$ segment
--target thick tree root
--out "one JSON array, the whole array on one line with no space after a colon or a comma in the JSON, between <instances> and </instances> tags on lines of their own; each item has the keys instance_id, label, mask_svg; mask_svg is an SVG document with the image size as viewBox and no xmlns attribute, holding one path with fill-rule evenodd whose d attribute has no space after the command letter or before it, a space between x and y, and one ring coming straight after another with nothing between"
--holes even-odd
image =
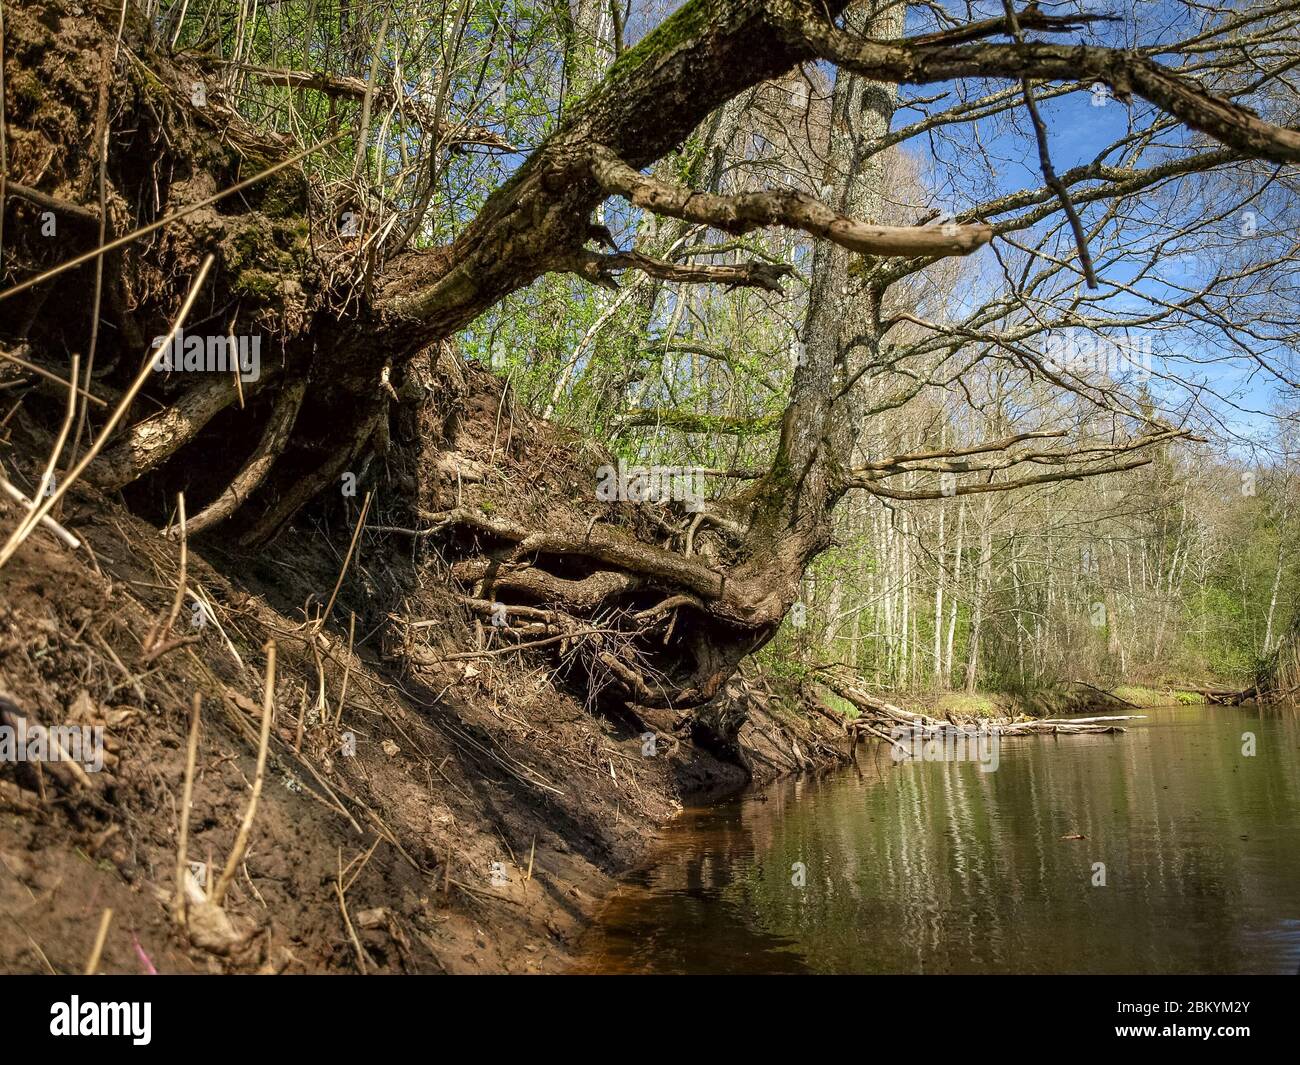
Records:
<instances>
[{"instance_id":1,"label":"thick tree root","mask_svg":"<svg viewBox=\"0 0 1300 1065\"><path fill-rule=\"evenodd\" d=\"M211 503L187 523L190 535L197 534L228 519L262 483L276 460L285 449L306 392L306 381L295 381L280 393L259 444L247 463L227 488Z\"/></svg>"},{"instance_id":2,"label":"thick tree root","mask_svg":"<svg viewBox=\"0 0 1300 1065\"><path fill-rule=\"evenodd\" d=\"M233 374L207 380L187 392L173 405L133 425L126 431L122 440L106 450L89 471L90 480L105 491L118 490L160 467L202 431L214 417L238 400L238 392ZM269 371L258 381L259 386L269 375Z\"/></svg>"},{"instance_id":3,"label":"thick tree root","mask_svg":"<svg viewBox=\"0 0 1300 1065\"><path fill-rule=\"evenodd\" d=\"M539 568L525 564L504 564L488 559L475 559L457 562L451 569L451 576L460 582L473 584L479 597L512 593L571 610L586 611L596 608L617 596L628 593L641 586L642 582L638 576L614 570L598 570L579 580L575 580L554 576Z\"/></svg>"},{"instance_id":4,"label":"thick tree root","mask_svg":"<svg viewBox=\"0 0 1300 1065\"><path fill-rule=\"evenodd\" d=\"M508 519L494 518L463 507L439 513L422 512L420 517L434 523L438 529L459 525L480 531L516 544L512 557L519 558L532 554L584 557L639 574L648 581L671 587L680 586L706 599L717 599L724 594L725 576L702 563L640 541L623 531L592 523L582 530L565 528L563 523L548 531L534 531Z\"/></svg>"},{"instance_id":5,"label":"thick tree root","mask_svg":"<svg viewBox=\"0 0 1300 1065\"><path fill-rule=\"evenodd\" d=\"M240 539L241 545L247 547L264 543L276 534L306 503L325 490L329 484L337 484L349 465L374 435L384 414L380 413L360 418L355 431L329 458L312 473L297 480L266 513L262 515Z\"/></svg>"}]
</instances>

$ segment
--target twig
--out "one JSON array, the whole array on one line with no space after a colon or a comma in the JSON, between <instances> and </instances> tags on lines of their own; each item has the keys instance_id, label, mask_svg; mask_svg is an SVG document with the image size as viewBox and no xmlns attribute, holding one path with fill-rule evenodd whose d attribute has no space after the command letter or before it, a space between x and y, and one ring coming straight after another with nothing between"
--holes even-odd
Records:
<instances>
[{"instance_id":1,"label":"twig","mask_svg":"<svg viewBox=\"0 0 1300 1065\"><path fill-rule=\"evenodd\" d=\"M489 657L543 647L576 637L595 634L614 635L624 635L618 630L603 628L589 628L564 632L560 635L489 650L457 653L435 660L439 663L461 660Z\"/></svg>"},{"instance_id":2,"label":"twig","mask_svg":"<svg viewBox=\"0 0 1300 1065\"><path fill-rule=\"evenodd\" d=\"M355 632L355 612L351 610L349 624L349 638L347 655L342 683L338 709L335 720L335 727L339 728L344 709L349 679Z\"/></svg>"},{"instance_id":3,"label":"twig","mask_svg":"<svg viewBox=\"0 0 1300 1065\"><path fill-rule=\"evenodd\" d=\"M376 38L372 52L363 103L352 172L352 181L356 181L366 154L375 86L382 49L387 36L390 23L389 15L385 15Z\"/></svg>"},{"instance_id":4,"label":"twig","mask_svg":"<svg viewBox=\"0 0 1300 1065\"><path fill-rule=\"evenodd\" d=\"M71 389L75 387L75 391L89 401L101 407L107 407L106 401L92 394L80 386L75 386L70 382L41 367L7 351L0 349L0 358L10 361L33 373L50 381Z\"/></svg>"},{"instance_id":5,"label":"twig","mask_svg":"<svg viewBox=\"0 0 1300 1065\"><path fill-rule=\"evenodd\" d=\"M51 486L57 464L71 429L76 409L76 392L70 391L68 395L68 406L63 425L52 449L38 484L33 501L26 517L20 522L19 529L33 528L39 520L37 513L40 508L38 501L50 495L52 491ZM73 379L77 379L80 364L79 357L73 354L71 370Z\"/></svg>"},{"instance_id":6,"label":"twig","mask_svg":"<svg viewBox=\"0 0 1300 1065\"><path fill-rule=\"evenodd\" d=\"M190 811L192 800L194 776L197 756L200 716L202 698L200 693L196 691L193 696L187 747L176 866L174 910L179 920L184 924L187 906L187 894L185 890L185 877L187 873L187 854Z\"/></svg>"},{"instance_id":7,"label":"twig","mask_svg":"<svg viewBox=\"0 0 1300 1065\"><path fill-rule=\"evenodd\" d=\"M1048 186L1056 195L1070 223L1088 288L1094 290L1099 288L1082 223L1066 187L1057 175L1050 158L1046 127L1040 115L1029 79L1021 78L1021 86L1028 112L1034 128L1041 170ZM1011 0L1003 0L1013 38L1020 44L1024 44L1024 37Z\"/></svg>"},{"instance_id":8,"label":"twig","mask_svg":"<svg viewBox=\"0 0 1300 1065\"><path fill-rule=\"evenodd\" d=\"M92 637L106 653L119 670L133 687L143 707L147 707L148 701L144 691L139 682L139 678L128 669L103 636L97 631L92 631Z\"/></svg>"},{"instance_id":9,"label":"twig","mask_svg":"<svg viewBox=\"0 0 1300 1065\"><path fill-rule=\"evenodd\" d=\"M367 492L356 527L339 575L330 598L323 613L317 623L317 632L327 622L351 561L367 515L372 496L372 492Z\"/></svg>"},{"instance_id":10,"label":"twig","mask_svg":"<svg viewBox=\"0 0 1300 1065\"><path fill-rule=\"evenodd\" d=\"M106 908L103 913L95 941L83 975L90 976L95 975L97 971L114 911L110 908Z\"/></svg>"},{"instance_id":11,"label":"twig","mask_svg":"<svg viewBox=\"0 0 1300 1065\"><path fill-rule=\"evenodd\" d=\"M79 539L47 514L39 519L40 523L52 532L70 548L74 550L81 548L81 543ZM0 489L17 502L29 507L36 505L23 493L6 479L0 476Z\"/></svg>"},{"instance_id":12,"label":"twig","mask_svg":"<svg viewBox=\"0 0 1300 1065\"><path fill-rule=\"evenodd\" d=\"M356 934L347 910L342 882L343 872L340 847L338 857L338 864L339 870L335 888L345 927L357 957L358 968L362 974L367 974L367 969L364 951Z\"/></svg>"},{"instance_id":13,"label":"twig","mask_svg":"<svg viewBox=\"0 0 1300 1065\"><path fill-rule=\"evenodd\" d=\"M214 903L220 907L227 890L237 871L246 851L264 780L274 703L276 651L275 641L269 641L266 646L267 658L258 756L251 796L233 848L211 897Z\"/></svg>"},{"instance_id":14,"label":"twig","mask_svg":"<svg viewBox=\"0 0 1300 1065\"><path fill-rule=\"evenodd\" d=\"M162 624L161 617L156 621L145 642L145 649L142 664L147 666L166 649L176 646L174 642L164 648L163 637L170 632L179 614L185 593L187 573L187 535L185 502L183 493L178 493L177 497L179 526L180 530L179 569L176 585L176 592L166 622Z\"/></svg>"},{"instance_id":15,"label":"twig","mask_svg":"<svg viewBox=\"0 0 1300 1065\"><path fill-rule=\"evenodd\" d=\"M98 243L102 245L107 240L109 215L107 208L107 171L110 122L109 113L110 91L113 64L105 49L102 57L95 126L96 153L98 157ZM85 386L88 387L92 379L99 336L104 274L104 256L95 259L95 280L92 304L92 325L86 360ZM86 427L90 403L82 403L72 448L72 462L76 457L83 432ZM72 380L78 380L75 372Z\"/></svg>"}]
</instances>

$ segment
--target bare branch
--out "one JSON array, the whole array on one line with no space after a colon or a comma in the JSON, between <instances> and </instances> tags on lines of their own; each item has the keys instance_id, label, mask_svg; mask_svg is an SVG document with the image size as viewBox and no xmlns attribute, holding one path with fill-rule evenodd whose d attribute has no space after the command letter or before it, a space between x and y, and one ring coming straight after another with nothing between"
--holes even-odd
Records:
<instances>
[{"instance_id":1,"label":"bare branch","mask_svg":"<svg viewBox=\"0 0 1300 1065\"><path fill-rule=\"evenodd\" d=\"M677 410L657 408L637 411L621 419L617 427L619 431L639 427L667 428L684 433L703 433L742 436L751 436L775 431L780 428L781 419L779 415L772 415L755 417L701 414Z\"/></svg>"},{"instance_id":2,"label":"bare branch","mask_svg":"<svg viewBox=\"0 0 1300 1065\"><path fill-rule=\"evenodd\" d=\"M367 81L359 77L329 74L316 71L299 71L256 66L205 56L198 59L203 65L213 67L233 67L265 84L300 90L313 90L334 98L343 97L363 101L367 91ZM403 94L401 105L425 128L436 135L440 143L452 146L482 146L508 152L519 150L498 133L486 127L438 120L436 114L414 96ZM373 101L386 105L396 102L396 95L391 87L374 86Z\"/></svg>"},{"instance_id":3,"label":"bare branch","mask_svg":"<svg viewBox=\"0 0 1300 1065\"><path fill-rule=\"evenodd\" d=\"M1058 438L1067 435L1068 430L1045 430L1017 434L997 440L989 441L963 448L954 448L914 452L892 456L886 459L876 460L855 468L852 473L856 474L886 470L901 470L905 464L941 459L957 458L997 451L1006 450L1018 443L1031 439Z\"/></svg>"},{"instance_id":4,"label":"bare branch","mask_svg":"<svg viewBox=\"0 0 1300 1065\"><path fill-rule=\"evenodd\" d=\"M968 254L989 241L992 235L991 227L981 224L927 227L894 227L869 224L838 213L806 195L790 190L773 190L726 196L694 191L638 172L605 147L594 147L591 171L598 184L609 194L616 194L653 213L704 224L738 235L762 227L778 225L801 230L831 241L859 254L891 256L927 254L940 255Z\"/></svg>"},{"instance_id":5,"label":"bare branch","mask_svg":"<svg viewBox=\"0 0 1300 1065\"><path fill-rule=\"evenodd\" d=\"M1282 163L1300 163L1300 132L1273 125L1247 109L1208 93L1198 84L1137 53L1084 45L1061 45L1033 42L1018 44L935 45L906 40L896 43L864 41L810 13L791 26L821 57L864 77L901 84L926 84L968 77L994 77L1074 81L1088 78L1108 84L1122 101L1136 94L1190 126L1245 154Z\"/></svg>"},{"instance_id":6,"label":"bare branch","mask_svg":"<svg viewBox=\"0 0 1300 1065\"><path fill-rule=\"evenodd\" d=\"M1080 479L1137 468L1152 461L1150 457L1103 465L1085 465L1087 459L1120 455L1146 449L1181 438L1196 439L1186 430L1169 428L1119 444L1085 445L1067 449L1013 453L995 461L980 463L958 461L962 457L1008 450L1017 443L1030 439L1065 436L1065 431L1040 431L1018 434L964 448L917 452L875 461L847 472L843 483L848 487L862 488L875 495L902 500L925 500L1009 490L1030 485ZM1004 481L949 486L949 490L911 490L890 488L878 482L908 472L952 473L995 472L1026 463L1065 465L1072 462L1081 464L1047 473Z\"/></svg>"},{"instance_id":7,"label":"bare branch","mask_svg":"<svg viewBox=\"0 0 1300 1065\"><path fill-rule=\"evenodd\" d=\"M1005 6L1012 26L1047 32L1060 32L1083 28L1095 22L1117 22L1122 20L1117 16L1096 14L1050 15L1040 10L1035 0L1021 12L1015 12L1010 0L1006 0ZM995 17L916 37L890 42L897 44L954 45L968 43L1008 31L1008 18Z\"/></svg>"},{"instance_id":8,"label":"bare branch","mask_svg":"<svg viewBox=\"0 0 1300 1065\"><path fill-rule=\"evenodd\" d=\"M1028 78L1021 78L1021 87L1027 111L1034 129L1041 170L1047 185L1055 192L1071 226L1083 271L1089 288L1094 290L1099 287L1081 220L1065 184L1061 182L1051 161L1046 126L1038 109L1032 85ZM1022 25L1010 0L1003 0L1011 30L1018 44L1024 44Z\"/></svg>"},{"instance_id":9,"label":"bare branch","mask_svg":"<svg viewBox=\"0 0 1300 1065\"><path fill-rule=\"evenodd\" d=\"M848 487L861 487L873 495L892 499L913 501L930 500L966 495L1008 491L1024 487L1061 481L1073 481L1111 473L1123 472L1148 465L1154 460L1150 456L1110 465L1058 471L1005 481L953 486L952 491L895 489L869 480L851 479Z\"/></svg>"},{"instance_id":10,"label":"bare branch","mask_svg":"<svg viewBox=\"0 0 1300 1065\"><path fill-rule=\"evenodd\" d=\"M710 283L738 287L756 287L778 294L782 293L781 279L795 273L790 265L755 262L719 265L678 265L650 257L634 250L603 255L584 251L573 260L570 270L598 284L613 285L611 274L628 269L636 269L660 280L690 283Z\"/></svg>"}]
</instances>

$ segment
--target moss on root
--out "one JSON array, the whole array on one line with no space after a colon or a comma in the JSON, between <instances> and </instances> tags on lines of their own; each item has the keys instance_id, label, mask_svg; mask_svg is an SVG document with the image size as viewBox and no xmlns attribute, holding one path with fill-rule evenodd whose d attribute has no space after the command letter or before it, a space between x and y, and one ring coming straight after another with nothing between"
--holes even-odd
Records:
<instances>
[{"instance_id":1,"label":"moss on root","mask_svg":"<svg viewBox=\"0 0 1300 1065\"><path fill-rule=\"evenodd\" d=\"M312 255L305 221L300 215L277 221L258 214L247 217L223 244L223 267L232 293L265 304L291 301L295 305L283 307L289 316L306 315L309 301L303 292L302 281L313 276Z\"/></svg>"}]
</instances>

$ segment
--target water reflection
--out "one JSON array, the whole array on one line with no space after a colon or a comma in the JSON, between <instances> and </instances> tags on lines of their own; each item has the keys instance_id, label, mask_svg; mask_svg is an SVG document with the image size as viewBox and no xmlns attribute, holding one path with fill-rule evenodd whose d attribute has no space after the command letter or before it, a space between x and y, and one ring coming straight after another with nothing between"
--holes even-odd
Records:
<instances>
[{"instance_id":1,"label":"water reflection","mask_svg":"<svg viewBox=\"0 0 1300 1065\"><path fill-rule=\"evenodd\" d=\"M1156 710L1121 736L1026 737L1003 740L999 770L983 774L972 762L895 764L884 754L821 780L789 780L732 804L689 812L671 826L652 863L621 887L583 943L581 972L1295 972L1300 958L1300 727L1294 719L1226 708ZM1256 756L1241 754L1245 731L1256 734ZM806 883L796 888L798 862L806 868Z\"/></svg>"}]
</instances>

